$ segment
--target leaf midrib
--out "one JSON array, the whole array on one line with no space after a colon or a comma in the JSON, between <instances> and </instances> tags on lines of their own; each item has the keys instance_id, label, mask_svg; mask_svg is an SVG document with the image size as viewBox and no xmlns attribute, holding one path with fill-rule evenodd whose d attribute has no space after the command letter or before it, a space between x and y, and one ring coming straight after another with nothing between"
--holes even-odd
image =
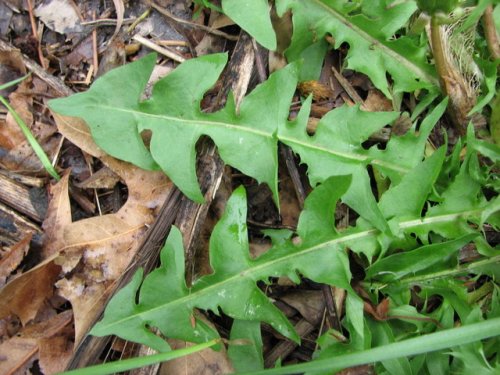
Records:
<instances>
[{"instance_id":1,"label":"leaf midrib","mask_svg":"<svg viewBox=\"0 0 500 375\"><path fill-rule=\"evenodd\" d=\"M384 53L390 57L401 63L409 70L415 73L417 76L422 78L426 81L436 86L439 84L437 79L429 74L418 66L414 64L387 46L382 42L352 23L346 16L336 10L331 8L320 0L307 0L313 2L323 8L341 23L352 30L372 45L379 47L382 51Z\"/></svg>"},{"instance_id":2,"label":"leaf midrib","mask_svg":"<svg viewBox=\"0 0 500 375\"><path fill-rule=\"evenodd\" d=\"M182 123L193 126L206 126L223 127L238 132L245 132L257 135L265 138L283 142L296 144L312 150L320 151L339 158L357 162L366 163L368 162L372 164L384 167L399 173L408 173L409 169L400 166L380 159L371 159L369 156L355 153L345 153L304 142L298 139L284 136L280 136L278 132L265 132L254 128L246 124L235 125L235 124L218 121L213 121L194 119L187 119L165 115L152 114L142 111L104 105L95 105L96 109L103 109L120 112L129 113L135 117L140 116L150 117L160 119L166 121L173 121Z\"/></svg>"},{"instance_id":3,"label":"leaf midrib","mask_svg":"<svg viewBox=\"0 0 500 375\"><path fill-rule=\"evenodd\" d=\"M255 282L271 275L272 275L272 269L277 268L277 264L281 262L286 262L297 256L301 256L315 252L327 247L343 243L348 241L357 240L372 236L380 232L376 229L370 229L336 238L284 256L253 267L238 273L222 281L180 298L160 305L139 313L128 316L105 326L109 332L109 327L118 326L141 316L146 317L149 315L154 315L154 312L165 309L167 305L171 309L178 305L186 305L192 300L196 300L200 299L214 290L218 290L222 288L229 288L224 285L230 285L247 276L252 275L251 279ZM446 222L450 222L461 217L467 217L480 214L485 209L483 208L475 210L469 210L450 214L434 216L427 218L409 220L398 223L400 229L416 228L421 225L426 225ZM197 307L194 303L193 307Z\"/></svg>"}]
</instances>

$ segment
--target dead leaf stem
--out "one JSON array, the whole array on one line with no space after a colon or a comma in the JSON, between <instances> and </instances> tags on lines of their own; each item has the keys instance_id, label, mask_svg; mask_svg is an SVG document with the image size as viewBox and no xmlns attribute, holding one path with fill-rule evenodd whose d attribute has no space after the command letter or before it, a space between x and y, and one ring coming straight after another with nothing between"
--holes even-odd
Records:
<instances>
[{"instance_id":1,"label":"dead leaf stem","mask_svg":"<svg viewBox=\"0 0 500 375\"><path fill-rule=\"evenodd\" d=\"M133 36L134 40L147 47L171 59L180 63L184 62L185 58L173 52L166 48L162 47L143 37L137 34Z\"/></svg>"},{"instance_id":2,"label":"dead leaf stem","mask_svg":"<svg viewBox=\"0 0 500 375\"><path fill-rule=\"evenodd\" d=\"M28 10L32 32L34 38L37 42L37 50L40 63L44 70L47 69L46 63L41 48L40 38L39 37L36 25L36 22L33 11L33 4L32 0L28 0Z\"/></svg>"},{"instance_id":3,"label":"dead leaf stem","mask_svg":"<svg viewBox=\"0 0 500 375\"><path fill-rule=\"evenodd\" d=\"M430 29L432 48L433 54L436 70L438 74L441 88L444 93L448 95L446 88L445 78L448 74L448 65L444 50L443 44L442 43L441 26L436 16L432 16Z\"/></svg>"},{"instance_id":4,"label":"dead leaf stem","mask_svg":"<svg viewBox=\"0 0 500 375\"><path fill-rule=\"evenodd\" d=\"M492 5L488 5L483 15L483 22L486 42L487 42L488 49L493 59L500 59L500 44L498 38L498 36L493 17L493 10Z\"/></svg>"}]
</instances>

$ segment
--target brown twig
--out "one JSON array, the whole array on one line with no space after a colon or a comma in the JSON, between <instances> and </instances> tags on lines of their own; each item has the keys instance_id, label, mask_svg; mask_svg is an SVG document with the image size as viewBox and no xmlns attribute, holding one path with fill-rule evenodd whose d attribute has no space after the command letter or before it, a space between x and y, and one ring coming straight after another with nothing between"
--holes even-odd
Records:
<instances>
[{"instance_id":1,"label":"brown twig","mask_svg":"<svg viewBox=\"0 0 500 375\"><path fill-rule=\"evenodd\" d=\"M133 40L134 40L147 47L171 59L180 63L184 62L185 58L172 51L171 50L164 47L162 47L156 44L150 40L143 37L138 34L137 34L133 36Z\"/></svg>"},{"instance_id":2,"label":"brown twig","mask_svg":"<svg viewBox=\"0 0 500 375\"><path fill-rule=\"evenodd\" d=\"M335 77L345 91L354 102L358 104L363 104L363 100L360 96L345 77L334 67L332 65L332 71Z\"/></svg>"},{"instance_id":3,"label":"brown twig","mask_svg":"<svg viewBox=\"0 0 500 375\"><path fill-rule=\"evenodd\" d=\"M266 69L262 60L262 58L259 52L259 48L255 40L255 39L252 38L252 45L254 50L255 60L258 75L260 83L264 82L267 78L267 76Z\"/></svg>"},{"instance_id":4,"label":"brown twig","mask_svg":"<svg viewBox=\"0 0 500 375\"><path fill-rule=\"evenodd\" d=\"M103 26L114 26L118 23L116 19L104 18L100 18L102 19L91 20L93 21L87 21L81 22L81 25L84 26L100 27ZM132 18L128 18L123 20L122 24L132 24L134 23L136 19Z\"/></svg>"},{"instance_id":5,"label":"brown twig","mask_svg":"<svg viewBox=\"0 0 500 375\"><path fill-rule=\"evenodd\" d=\"M151 7L158 11L159 13L172 20L179 23L190 27L199 29L207 32L214 35L220 36L232 41L238 41L238 36L228 34L219 30L215 29L202 25L187 21L181 18L175 16L167 10L161 7L153 2L151 2Z\"/></svg>"},{"instance_id":6,"label":"brown twig","mask_svg":"<svg viewBox=\"0 0 500 375\"><path fill-rule=\"evenodd\" d=\"M33 5L32 0L28 0L28 10L32 32L34 38L37 42L37 49L38 55L40 62L41 65L44 70L47 69L46 63L43 54L41 47L41 41L38 34L36 24L36 22L33 11Z\"/></svg>"},{"instance_id":7,"label":"brown twig","mask_svg":"<svg viewBox=\"0 0 500 375\"><path fill-rule=\"evenodd\" d=\"M92 29L92 39L93 59L93 66L94 64L93 74L94 78L96 77L98 70L99 63L98 56L97 35L97 28ZM92 17L94 21L96 18L96 13L94 10Z\"/></svg>"}]
</instances>

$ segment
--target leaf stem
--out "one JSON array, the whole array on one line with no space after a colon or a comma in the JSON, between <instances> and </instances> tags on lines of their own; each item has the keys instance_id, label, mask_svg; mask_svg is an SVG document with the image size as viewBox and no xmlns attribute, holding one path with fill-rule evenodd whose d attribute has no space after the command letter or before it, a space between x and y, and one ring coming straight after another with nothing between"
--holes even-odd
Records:
<instances>
[{"instance_id":1,"label":"leaf stem","mask_svg":"<svg viewBox=\"0 0 500 375\"><path fill-rule=\"evenodd\" d=\"M117 373L147 366L167 361L186 356L213 346L219 343L220 339L215 339L208 342L181 349L152 355L115 361L107 363L69 371L63 373L60 375L91 375L100 374L100 375Z\"/></svg>"},{"instance_id":2,"label":"leaf stem","mask_svg":"<svg viewBox=\"0 0 500 375\"><path fill-rule=\"evenodd\" d=\"M439 20L437 16L433 15L431 18L430 27L431 41L433 54L436 70L438 74L441 88L442 92L446 95L448 95L446 82L445 81L448 74L448 65L444 49L442 42L441 27Z\"/></svg>"},{"instance_id":3,"label":"leaf stem","mask_svg":"<svg viewBox=\"0 0 500 375\"><path fill-rule=\"evenodd\" d=\"M243 373L239 375L273 375L286 374L288 375L309 372L321 371L322 373L365 364L412 356L424 353L437 351L470 343L500 335L500 318L495 318L484 321L456 328L448 329L425 335L359 352L336 356L325 359L312 361L312 362L259 371Z\"/></svg>"}]
</instances>

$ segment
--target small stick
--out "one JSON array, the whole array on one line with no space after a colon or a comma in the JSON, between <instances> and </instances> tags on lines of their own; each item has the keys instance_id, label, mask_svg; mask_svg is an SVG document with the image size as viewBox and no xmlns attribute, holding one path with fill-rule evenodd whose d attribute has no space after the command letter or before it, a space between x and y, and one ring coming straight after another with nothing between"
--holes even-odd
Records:
<instances>
[{"instance_id":1,"label":"small stick","mask_svg":"<svg viewBox=\"0 0 500 375\"><path fill-rule=\"evenodd\" d=\"M41 48L41 41L38 34L36 26L36 21L33 12L33 7L32 0L28 0L28 9L31 27L33 36L37 41L37 50L40 62L41 65L44 70L47 69L47 68L43 54Z\"/></svg>"},{"instance_id":2,"label":"small stick","mask_svg":"<svg viewBox=\"0 0 500 375\"><path fill-rule=\"evenodd\" d=\"M132 24L127 28L126 32L129 34L136 28L139 23L140 23L149 16L150 12L150 8L147 9L147 10L134 20Z\"/></svg>"},{"instance_id":3,"label":"small stick","mask_svg":"<svg viewBox=\"0 0 500 375\"><path fill-rule=\"evenodd\" d=\"M189 45L186 41L178 40L160 40L156 42L156 43L161 46L173 46L188 47Z\"/></svg>"},{"instance_id":4,"label":"small stick","mask_svg":"<svg viewBox=\"0 0 500 375\"><path fill-rule=\"evenodd\" d=\"M213 29L204 25L202 25L190 22L183 19L175 16L165 9L152 2L151 5L153 8L166 17L181 24L191 27L199 29L205 31L214 35L220 36L232 41L238 41L238 36L228 34L223 32L216 29Z\"/></svg>"},{"instance_id":5,"label":"small stick","mask_svg":"<svg viewBox=\"0 0 500 375\"><path fill-rule=\"evenodd\" d=\"M99 61L98 60L97 36L97 28L92 29L92 37L93 57L93 63L94 67L93 72L93 76L96 77L98 70ZM93 20L97 19L96 18L96 13L94 9L92 16Z\"/></svg>"},{"instance_id":6,"label":"small stick","mask_svg":"<svg viewBox=\"0 0 500 375\"><path fill-rule=\"evenodd\" d=\"M180 63L184 62L186 59L183 57L163 47L159 46L151 41L137 34L133 36L133 39L143 45L159 53L164 55L169 58Z\"/></svg>"},{"instance_id":7,"label":"small stick","mask_svg":"<svg viewBox=\"0 0 500 375\"><path fill-rule=\"evenodd\" d=\"M252 38L252 45L254 50L256 67L260 83L264 82L267 78L266 70L264 64L260 55L258 46L254 38Z\"/></svg>"},{"instance_id":8,"label":"small stick","mask_svg":"<svg viewBox=\"0 0 500 375\"><path fill-rule=\"evenodd\" d=\"M115 26L117 23L117 19L103 18L102 19L98 19L90 21L87 21L81 22L82 27L83 26L93 26L97 27L104 26ZM132 18L128 18L123 20L122 24L132 24L135 20Z\"/></svg>"},{"instance_id":9,"label":"small stick","mask_svg":"<svg viewBox=\"0 0 500 375\"><path fill-rule=\"evenodd\" d=\"M352 86L348 81L346 78L344 78L332 65L332 71L335 77L349 96L355 103L363 104L363 100Z\"/></svg>"}]
</instances>

